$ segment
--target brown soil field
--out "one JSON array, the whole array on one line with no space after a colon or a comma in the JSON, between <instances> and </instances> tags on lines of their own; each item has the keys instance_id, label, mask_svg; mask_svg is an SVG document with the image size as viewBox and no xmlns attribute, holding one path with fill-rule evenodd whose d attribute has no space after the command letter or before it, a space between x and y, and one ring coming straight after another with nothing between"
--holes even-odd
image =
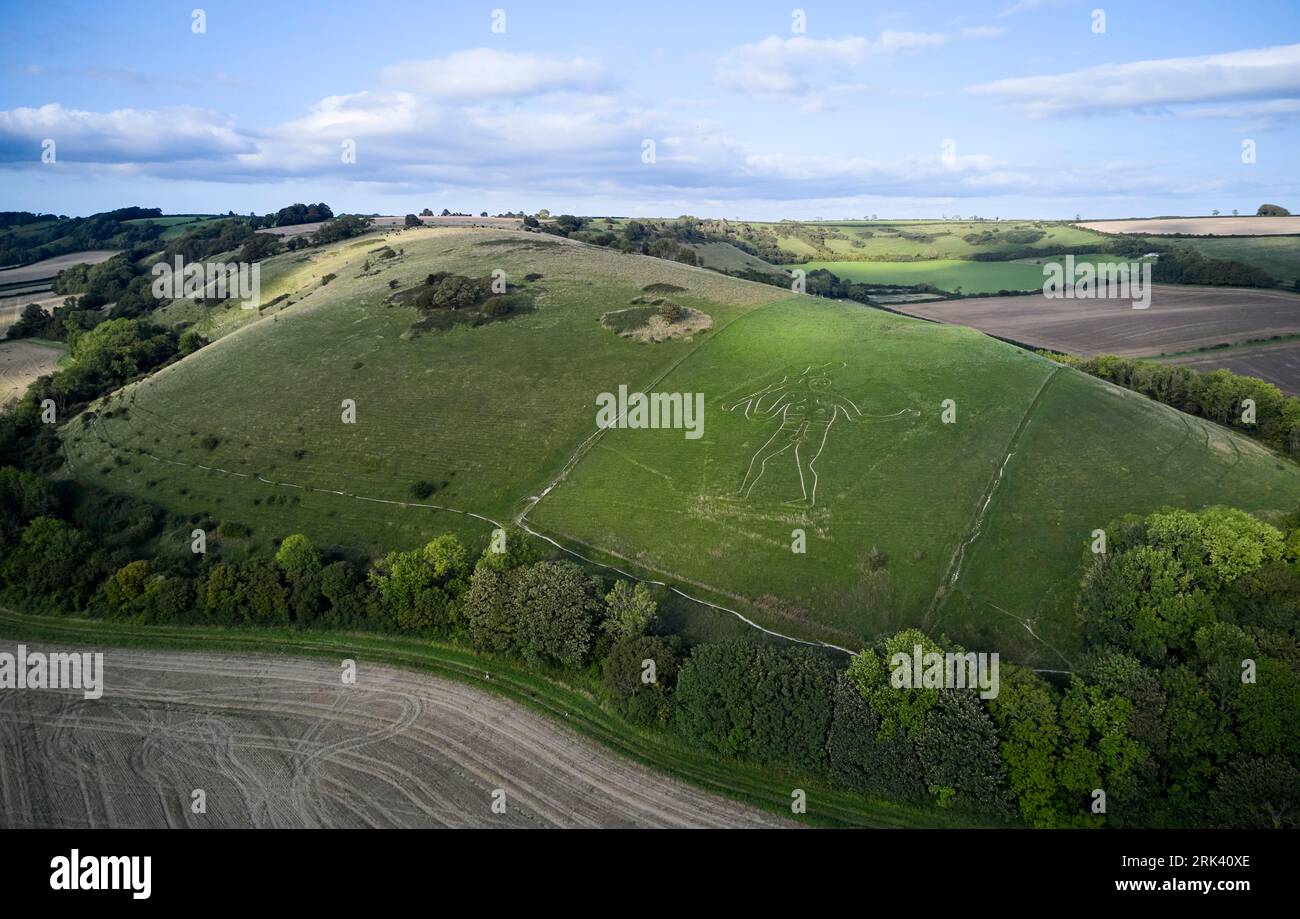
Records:
<instances>
[{"instance_id":1,"label":"brown soil field","mask_svg":"<svg viewBox=\"0 0 1300 919\"><path fill-rule=\"evenodd\" d=\"M1278 217L1230 216L1226 217L1192 217L1097 221L1080 223L1077 226L1105 233L1118 234L1148 234L1155 235L1170 234L1236 236L1262 236L1300 234L1300 216Z\"/></svg>"},{"instance_id":2,"label":"brown soil field","mask_svg":"<svg viewBox=\"0 0 1300 919\"><path fill-rule=\"evenodd\" d=\"M505 229L518 229L522 227L522 220L517 218L458 216L438 217L421 217L423 225L433 227L485 227ZM257 232L286 237L293 237L317 231L324 222L314 222L284 227L266 228ZM378 228L403 227L405 218L404 216L383 216L372 218L374 226Z\"/></svg>"},{"instance_id":3,"label":"brown soil field","mask_svg":"<svg viewBox=\"0 0 1300 919\"><path fill-rule=\"evenodd\" d=\"M118 250L89 250L50 258L20 267L0 269L0 286L5 285L53 278L62 270L76 264L97 264L117 254Z\"/></svg>"},{"instance_id":4,"label":"brown soil field","mask_svg":"<svg viewBox=\"0 0 1300 919\"><path fill-rule=\"evenodd\" d=\"M794 824L662 777L619 757L557 723L512 702L458 683L359 662L355 685L342 685L338 663L261 656L106 649L103 698L87 701L79 690L25 690L0 693L0 827L774 827ZM206 813L191 813L193 790L205 791ZM492 812L493 791L505 791L505 813ZM14 653L17 643L4 640L0 650Z\"/></svg>"},{"instance_id":5,"label":"brown soil field","mask_svg":"<svg viewBox=\"0 0 1300 919\"><path fill-rule=\"evenodd\" d=\"M1051 299L1038 295L978 298L902 305L903 312L924 318L973 327L987 333L1026 344L1077 355L1113 354L1131 356L1155 356L1222 344L1300 333L1300 296L1279 291L1251 289L1154 285L1148 310L1135 310L1128 299Z\"/></svg>"},{"instance_id":6,"label":"brown soil field","mask_svg":"<svg viewBox=\"0 0 1300 919\"><path fill-rule=\"evenodd\" d=\"M53 372L65 350L25 340L0 342L0 410L6 410L12 402L20 398L30 383L39 377Z\"/></svg>"},{"instance_id":7,"label":"brown soil field","mask_svg":"<svg viewBox=\"0 0 1300 919\"><path fill-rule=\"evenodd\" d=\"M1262 379L1275 384L1286 394L1300 397L1300 341L1289 341L1262 343L1255 345L1163 359L1167 363L1185 365L1199 371L1206 372L1223 368L1239 374Z\"/></svg>"}]
</instances>

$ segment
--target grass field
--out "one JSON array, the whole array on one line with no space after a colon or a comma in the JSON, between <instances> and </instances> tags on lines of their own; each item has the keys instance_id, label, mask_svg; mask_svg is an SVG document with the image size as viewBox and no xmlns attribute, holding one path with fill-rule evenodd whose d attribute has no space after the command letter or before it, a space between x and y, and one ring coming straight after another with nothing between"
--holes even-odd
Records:
<instances>
[{"instance_id":1,"label":"grass field","mask_svg":"<svg viewBox=\"0 0 1300 919\"><path fill-rule=\"evenodd\" d=\"M1160 506L1234 503L1260 510L1288 510L1300 501L1300 470L1223 431L1204 449L1185 449L1189 421L1096 382L1060 384L1057 365L969 329L918 321L853 304L803 296L679 264L521 232L419 228L270 260L266 272L291 293L285 305L251 319L210 347L119 393L96 419L77 419L62 432L72 475L151 500L175 512L248 524L255 531L249 551L268 551L287 533L305 532L320 544L360 554L413 546L451 529L479 548L492 528L530 509L525 521L575 552L672 585L787 635L850 647L898 625L940 623L958 637L1039 663L1056 659L1013 618L984 607L980 617L952 612L942 587L959 567L958 587L1015 615L1049 615L1062 647L1078 639L1066 597L1079 561L1077 534L1097 527L1098 508L1140 513ZM415 310L384 304L390 279L405 289L436 269L482 277L497 268L534 295L535 311L484 326L410 337ZM622 386L631 391L704 394L704 434L696 441L673 429L595 429L595 396ZM673 301L711 316L711 331L651 345L621 338L598 318L629 306L655 285L674 284ZM1035 498L1057 515L1053 527L992 542L981 509L994 516L1015 488L1048 488ZM747 417L738 402L784 379L797 409L782 420ZM1080 413L1105 405L1106 415L1083 445L1060 396L1081 386ZM383 243L405 252L361 275L368 252ZM726 614L684 604L678 618L724 622ZM427 500L411 498L410 486L423 480L439 487ZM1176 474L1147 456L1180 451ZM342 400L356 400L357 424L340 422ZM1055 475L1079 496L1061 499L1050 488ZM790 551L795 529L806 531L806 553ZM942 422L945 399L956 402L956 422Z\"/></svg>"},{"instance_id":2,"label":"grass field","mask_svg":"<svg viewBox=\"0 0 1300 919\"><path fill-rule=\"evenodd\" d=\"M1026 249L1052 249L1064 246L1083 247L1104 242L1108 238L1103 234L1065 223L1046 221L998 221L941 220L937 221L875 221L780 223L737 223L732 226L738 234L753 233L773 237L782 251L805 260L848 261L876 261L965 259L981 253L1005 253Z\"/></svg>"},{"instance_id":3,"label":"grass field","mask_svg":"<svg viewBox=\"0 0 1300 919\"><path fill-rule=\"evenodd\" d=\"M150 218L139 218L124 222L130 224L151 224L165 227L164 231L159 238L165 242L169 241L182 235L199 224L213 220L226 219L226 215L167 215L162 217Z\"/></svg>"},{"instance_id":4,"label":"grass field","mask_svg":"<svg viewBox=\"0 0 1300 919\"><path fill-rule=\"evenodd\" d=\"M319 287L321 278L347 260L337 258L333 250L326 252L313 250L308 252L286 253L260 262L260 310L243 309L239 302L231 301L220 307L205 306L193 300L175 300L155 312L154 317L165 325L189 324L205 335L210 341L214 341L252 322L273 317ZM383 245L380 237L368 235L351 242L341 251L349 256ZM235 253L226 253L213 257L214 262L235 260Z\"/></svg>"},{"instance_id":5,"label":"grass field","mask_svg":"<svg viewBox=\"0 0 1300 919\"><path fill-rule=\"evenodd\" d=\"M956 638L1050 667L1055 656L990 606L978 621L958 616L930 619L949 604L940 594L964 539L982 551L959 562L967 576L957 584L988 603L1050 618L1053 641L1072 651L1079 639L1069 604L1080 559L1076 533L1090 533L1096 516L1220 502L1282 512L1300 498L1300 469L1233 434L1187 417L1213 448L1188 448L1184 416L1068 370L1069 381L1046 385L1056 366L963 329L930 327L844 304L778 303L749 315L693 355L660 384L665 392L706 392L709 430L698 443L666 431L616 430L608 433L528 519L711 598L723 597L780 631L846 645L907 623L939 623ZM745 481L748 462L778 426L758 424L724 407L782 377L825 360L847 364L830 370L834 386L871 416L917 408L918 419L836 421L815 467L819 479L817 504L808 510L789 503L803 494L799 468L788 453L769 458L770 469L743 501L731 496ZM991 549L983 548L978 511L1010 452L1016 457L1001 476L1018 487L1035 486L1034 500L1052 509L1053 527L1030 538L1016 529ZM1089 429L1092 440L1074 444L1072 410L1087 418L1097 402L1110 407L1107 421ZM1025 447L1016 433L1021 428L1054 432L1067 442ZM1144 460L1146 451L1179 451L1180 475ZM865 558L874 546L889 556L886 570L871 572ZM958 423L943 425L939 411L945 398L957 401ZM807 553L791 552L792 529L807 532ZM1064 480L1068 498L1053 497ZM1068 405L1056 390L1076 395Z\"/></svg>"},{"instance_id":6,"label":"grass field","mask_svg":"<svg viewBox=\"0 0 1300 919\"><path fill-rule=\"evenodd\" d=\"M995 641L1039 662L1038 666L1071 669L1077 649L1077 627L1070 610L1079 570L1087 555L1093 529L1105 527L1120 516L1168 506L1195 509L1222 503L1254 512L1286 512L1295 508L1298 466L1227 430L1072 370L1063 369L1053 377L1011 448L1004 473L936 624L937 628L981 646Z\"/></svg>"},{"instance_id":7,"label":"grass field","mask_svg":"<svg viewBox=\"0 0 1300 919\"><path fill-rule=\"evenodd\" d=\"M995 293L1001 290L1015 291L1040 289L1044 283L1041 265L1021 261L1001 262L978 262L966 260L941 259L920 262L816 261L797 266L805 270L826 269L840 277L854 282L908 286L927 284L949 292L980 293Z\"/></svg>"}]
</instances>

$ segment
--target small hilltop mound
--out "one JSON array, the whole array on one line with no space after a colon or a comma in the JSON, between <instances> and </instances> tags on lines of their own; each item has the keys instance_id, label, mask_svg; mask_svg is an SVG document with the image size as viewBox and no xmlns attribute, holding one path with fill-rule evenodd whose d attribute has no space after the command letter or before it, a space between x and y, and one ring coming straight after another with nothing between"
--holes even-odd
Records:
<instances>
[{"instance_id":1,"label":"small hilltop mound","mask_svg":"<svg viewBox=\"0 0 1300 919\"><path fill-rule=\"evenodd\" d=\"M710 314L677 304L663 298L656 298L648 303L602 314L600 323L622 337L631 338L644 342L658 342L670 339L684 339L689 341L693 335L705 332L714 326ZM644 298L637 298L636 303Z\"/></svg>"}]
</instances>

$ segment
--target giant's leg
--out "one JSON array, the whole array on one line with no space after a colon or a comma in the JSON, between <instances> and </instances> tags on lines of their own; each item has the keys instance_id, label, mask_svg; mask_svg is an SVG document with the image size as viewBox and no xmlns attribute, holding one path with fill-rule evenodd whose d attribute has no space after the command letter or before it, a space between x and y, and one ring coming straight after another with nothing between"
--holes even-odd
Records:
<instances>
[{"instance_id":1,"label":"giant's leg","mask_svg":"<svg viewBox=\"0 0 1300 919\"><path fill-rule=\"evenodd\" d=\"M752 457L744 479L736 497L747 498L764 473L767 461L791 448L795 444L794 436L797 429L784 422Z\"/></svg>"},{"instance_id":2,"label":"giant's leg","mask_svg":"<svg viewBox=\"0 0 1300 919\"><path fill-rule=\"evenodd\" d=\"M824 424L812 424L805 427L798 440L795 453L803 495L801 500L786 503L809 508L815 507L819 478L815 466L825 446L833 420ZM816 436L820 428L820 437Z\"/></svg>"}]
</instances>

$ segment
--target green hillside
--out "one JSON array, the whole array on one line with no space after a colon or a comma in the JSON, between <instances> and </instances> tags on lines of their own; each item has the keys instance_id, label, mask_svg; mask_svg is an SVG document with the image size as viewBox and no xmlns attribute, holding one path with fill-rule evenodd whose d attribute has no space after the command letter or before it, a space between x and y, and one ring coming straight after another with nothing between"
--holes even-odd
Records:
<instances>
[{"instance_id":1,"label":"green hillside","mask_svg":"<svg viewBox=\"0 0 1300 919\"><path fill-rule=\"evenodd\" d=\"M802 260L841 261L894 261L955 259L1022 253L1026 250L1059 251L1061 247L1086 247L1106 243L1106 235L1065 223L1049 221L938 220L934 221L915 220L909 221L825 221L768 223L715 221L707 224L709 230L766 250L774 250Z\"/></svg>"},{"instance_id":2,"label":"green hillside","mask_svg":"<svg viewBox=\"0 0 1300 919\"><path fill-rule=\"evenodd\" d=\"M732 281L705 270L522 233L426 229L391 236L406 253L357 277L381 238L370 237L304 256L289 253L268 261L262 276L293 278L292 306L255 318L253 311L217 310L245 323L215 344L115 397L127 412L72 422L64 438L74 473L118 490L139 494L185 515L204 512L249 525L264 546L292 532L305 532L322 542L363 552L415 544L452 528L481 543L489 526L456 514L435 514L341 497L339 491L384 500L414 502L409 486L424 481L440 487L425 503L451 506L505 522L565 461L593 426L594 394L629 381L649 383L698 344L680 340L644 345L621 339L598 322L605 312L627 306L650 283L673 283L686 289L673 298L712 316L716 329L748 310L789 294L778 289ZM403 339L418 312L384 303L389 279L408 287L439 268L481 277L498 268L536 294L537 310L504 323ZM340 421L344 398L357 402L357 424ZM111 444L120 445L127 465L117 464ZM303 487L270 486L257 477Z\"/></svg>"},{"instance_id":3,"label":"green hillside","mask_svg":"<svg viewBox=\"0 0 1300 919\"><path fill-rule=\"evenodd\" d=\"M1088 553L1093 533L1123 515L1168 506L1195 510L1221 503L1254 512L1289 511L1296 502L1297 467L1249 439L1074 370L1062 369L1050 382L1014 444L1001 480L936 625L950 633L1006 640L1008 615L1022 621L1012 632L1023 657L1039 644L1042 667L1064 666L1054 648L1069 656L1078 633L1067 611L1076 587L1076 573Z\"/></svg>"},{"instance_id":4,"label":"green hillside","mask_svg":"<svg viewBox=\"0 0 1300 919\"><path fill-rule=\"evenodd\" d=\"M1014 291L1040 289L1043 284L1042 266L1025 261L981 262L965 260L943 259L912 262L824 261L807 262L799 266L807 271L826 269L844 279L861 283L909 286L928 284L943 290L970 293L996 293L1003 290Z\"/></svg>"},{"instance_id":5,"label":"green hillside","mask_svg":"<svg viewBox=\"0 0 1300 919\"><path fill-rule=\"evenodd\" d=\"M1286 284L1294 286L1300 281L1300 239L1294 236L1220 237L1172 237L1148 236L1148 240L1152 243L1190 248L1209 258L1236 260L1262 269L1274 278Z\"/></svg>"},{"instance_id":6,"label":"green hillside","mask_svg":"<svg viewBox=\"0 0 1300 919\"><path fill-rule=\"evenodd\" d=\"M183 361L124 391L94 417L77 418L63 433L72 475L147 498L175 512L246 524L262 549L293 531L358 553L410 547L452 528L480 547L494 524L516 518L575 551L672 584L780 632L846 646L905 623L924 624L1048 667L1078 644L1068 600L1090 531L1121 513L1225 503L1256 510L1288 510L1300 502L1300 470L1238 437L974 332L727 278L710 271L535 234L490 230L418 229L270 259L265 270L289 299ZM478 327L412 336L417 310L387 303L391 281L404 290L437 270L483 278L497 268L532 299L534 309ZM595 398L624 384L632 391L702 393L705 405L703 437L689 440L681 430L595 430ZM709 316L712 328L653 344L617 335L599 317L656 298ZM784 390L795 414L764 419ZM363 267L385 242L402 254ZM341 423L344 399L356 400L357 424ZM806 553L791 552L793 530L805 531ZM437 487L427 499L412 496L419 481ZM956 422L941 418L945 399L955 402Z\"/></svg>"}]
</instances>

